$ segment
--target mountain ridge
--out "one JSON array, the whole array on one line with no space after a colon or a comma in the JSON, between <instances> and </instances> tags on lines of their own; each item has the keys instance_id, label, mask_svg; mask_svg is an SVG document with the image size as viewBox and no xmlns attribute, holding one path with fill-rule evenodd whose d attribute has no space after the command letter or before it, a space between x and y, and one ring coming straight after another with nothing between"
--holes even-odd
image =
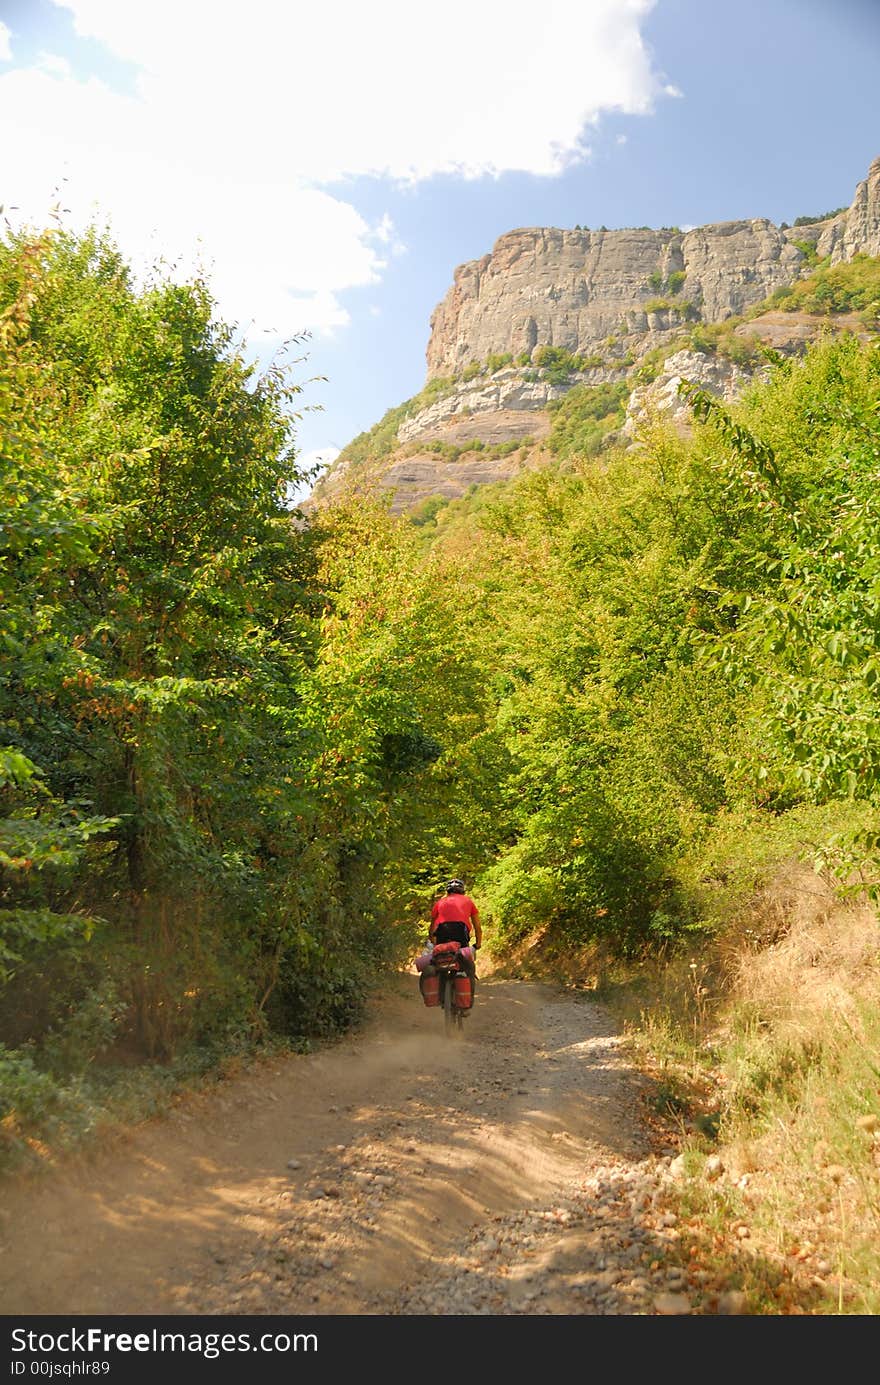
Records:
<instances>
[{"instance_id":1,"label":"mountain ridge","mask_svg":"<svg viewBox=\"0 0 880 1385\"><path fill-rule=\"evenodd\" d=\"M546 460L544 444L553 433L553 412L573 390L580 390L589 413L589 390L629 387L624 417L608 414L607 440L633 445L639 421L653 407L674 408L669 384L685 369L713 393L732 400L766 364L761 346L792 355L827 328L873 334L866 324L841 311L793 312L785 295L819 268L834 269L864 256L880 258L880 156L857 186L850 207L815 222L788 227L757 216L691 228L564 229L549 227L518 228L501 234L489 254L456 267L450 288L431 314L425 388L345 447L316 486L308 506L331 502L349 491L387 495L395 512L409 512L434 496L445 502ZM676 371L664 371L665 360L676 357Z\"/></svg>"}]
</instances>

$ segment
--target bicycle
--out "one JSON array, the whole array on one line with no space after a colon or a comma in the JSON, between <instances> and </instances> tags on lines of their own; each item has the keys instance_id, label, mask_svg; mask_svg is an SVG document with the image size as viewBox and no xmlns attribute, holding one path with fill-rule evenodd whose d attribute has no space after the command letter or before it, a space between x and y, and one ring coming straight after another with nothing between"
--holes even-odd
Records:
<instances>
[{"instance_id":1,"label":"bicycle","mask_svg":"<svg viewBox=\"0 0 880 1385\"><path fill-rule=\"evenodd\" d=\"M438 977L440 989L440 1003L444 1017L444 1031L447 1037L462 1037L464 1020L472 1007L473 999L471 980L461 963L459 955L461 946L457 943L445 943L436 946L431 960Z\"/></svg>"}]
</instances>

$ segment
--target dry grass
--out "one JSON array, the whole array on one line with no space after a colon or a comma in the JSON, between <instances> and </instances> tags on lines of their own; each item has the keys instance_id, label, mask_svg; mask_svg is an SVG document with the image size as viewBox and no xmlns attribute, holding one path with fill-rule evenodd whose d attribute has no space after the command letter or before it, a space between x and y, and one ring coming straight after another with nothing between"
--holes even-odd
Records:
<instances>
[{"instance_id":1,"label":"dry grass","mask_svg":"<svg viewBox=\"0 0 880 1385\"><path fill-rule=\"evenodd\" d=\"M763 1270L751 1283L759 1312L802 1310L815 1313L875 1313L880 1311L880 922L872 906L840 902L830 882L792 861L783 864L709 945L660 969L642 1000L638 1024L627 1023L634 1041L677 1078L692 1100L684 1137L691 1173L682 1201L706 1214L721 1207L737 1234L736 1262L742 1279L744 1257ZM767 1276L767 1264L776 1266L778 1276Z\"/></svg>"},{"instance_id":2,"label":"dry grass","mask_svg":"<svg viewBox=\"0 0 880 1385\"><path fill-rule=\"evenodd\" d=\"M880 927L874 907L842 900L831 881L806 867L795 854L762 871L762 884L738 898L724 923L661 961L621 970L596 948L560 951L538 936L513 962L513 970L591 988L614 1009L666 1104L665 1117L679 1128L682 1149L681 1214L692 1256L747 1291L753 1313L874 1314L880 1311Z\"/></svg>"}]
</instances>

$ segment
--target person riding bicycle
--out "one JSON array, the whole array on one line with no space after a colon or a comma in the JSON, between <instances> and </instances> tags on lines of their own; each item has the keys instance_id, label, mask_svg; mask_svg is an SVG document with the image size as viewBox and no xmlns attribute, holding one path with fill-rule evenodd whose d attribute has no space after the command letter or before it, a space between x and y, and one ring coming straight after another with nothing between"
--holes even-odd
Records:
<instances>
[{"instance_id":1,"label":"person riding bicycle","mask_svg":"<svg viewBox=\"0 0 880 1385\"><path fill-rule=\"evenodd\" d=\"M435 901L432 907L428 941L433 944L455 941L460 943L462 948L469 947L476 951L482 944L482 930L478 910L473 900L466 893L463 881L455 877L446 884L446 895ZM472 995L475 988L475 963L471 956L463 953L460 957L461 964L470 978ZM425 968L426 973L431 974L433 968ZM471 941L471 928L475 938Z\"/></svg>"}]
</instances>

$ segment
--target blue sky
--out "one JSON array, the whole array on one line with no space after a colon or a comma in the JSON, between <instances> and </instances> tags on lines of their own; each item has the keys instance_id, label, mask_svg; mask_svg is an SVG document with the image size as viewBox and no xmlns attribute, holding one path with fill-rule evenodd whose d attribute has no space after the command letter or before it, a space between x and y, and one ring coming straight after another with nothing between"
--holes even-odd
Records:
<instances>
[{"instance_id":1,"label":"blue sky","mask_svg":"<svg viewBox=\"0 0 880 1385\"><path fill-rule=\"evenodd\" d=\"M0 199L18 218L43 223L59 186L72 225L102 218L135 264L166 255L185 273L197 262L208 272L223 316L239 323L251 354L267 355L279 335L308 331L301 377L327 376L306 386L298 436L303 454L337 449L423 385L430 313L451 283L454 266L488 252L499 235L519 225L693 225L754 215L789 221L847 204L880 148L880 0L545 0L492 5L455 0L431 8L397 0L326 0L321 7L257 0L244 7L206 0L0 0Z\"/></svg>"}]
</instances>

